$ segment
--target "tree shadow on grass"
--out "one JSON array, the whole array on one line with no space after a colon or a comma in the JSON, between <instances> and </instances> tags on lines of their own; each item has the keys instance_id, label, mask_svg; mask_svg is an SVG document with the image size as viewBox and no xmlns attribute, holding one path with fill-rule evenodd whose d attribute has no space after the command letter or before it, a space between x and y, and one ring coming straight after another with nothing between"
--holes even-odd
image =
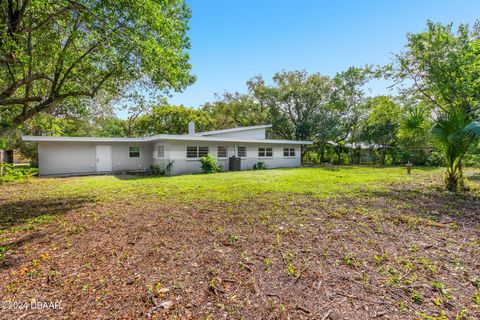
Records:
<instances>
[{"instance_id":1,"label":"tree shadow on grass","mask_svg":"<svg viewBox=\"0 0 480 320\"><path fill-rule=\"evenodd\" d=\"M86 204L95 202L95 197L80 197L73 197L46 199L24 200L0 204L0 230L8 229L29 222L45 222L54 216L63 215Z\"/></svg>"},{"instance_id":2,"label":"tree shadow on grass","mask_svg":"<svg viewBox=\"0 0 480 320\"><path fill-rule=\"evenodd\" d=\"M372 198L382 198L392 200L401 204L401 208L402 213L414 215L424 218L444 223L450 223L454 222L458 225L467 226L475 228L480 227L480 198L474 192L456 193L447 192L439 189L431 188L423 190L414 190L408 189L392 189L388 191L375 191L371 193Z\"/></svg>"},{"instance_id":3,"label":"tree shadow on grass","mask_svg":"<svg viewBox=\"0 0 480 320\"><path fill-rule=\"evenodd\" d=\"M21 228L25 227L26 231L30 229L29 223L45 223L49 221L54 217L67 214L72 211L85 205L85 204L95 202L95 197L66 197L64 198L41 199L29 200L24 200L5 203L0 203L0 231L5 230L19 226ZM44 232L35 231L14 239L9 242L0 243L3 252L14 252L25 244L34 242L45 236ZM8 269L19 265L22 261L21 255L15 254L12 255L8 254L8 258L5 256L0 259L0 270L4 269Z\"/></svg>"},{"instance_id":4,"label":"tree shadow on grass","mask_svg":"<svg viewBox=\"0 0 480 320\"><path fill-rule=\"evenodd\" d=\"M13 251L14 253L17 248L21 247L25 244L36 240L41 238L45 236L45 234L41 232L34 232L13 241L8 242L4 243L0 243L0 247L2 248L2 251L9 253ZM8 269L20 265L22 261L22 257L19 255L9 255L8 258L4 257L0 258L0 270L4 269Z\"/></svg>"},{"instance_id":5,"label":"tree shadow on grass","mask_svg":"<svg viewBox=\"0 0 480 320\"><path fill-rule=\"evenodd\" d=\"M142 180L156 178L165 178L169 176L157 176L153 175L135 174L114 174L113 177L120 180Z\"/></svg>"},{"instance_id":6,"label":"tree shadow on grass","mask_svg":"<svg viewBox=\"0 0 480 320\"><path fill-rule=\"evenodd\" d=\"M480 174L473 174L469 176L467 176L468 181L469 180L474 181L480 181Z\"/></svg>"}]
</instances>

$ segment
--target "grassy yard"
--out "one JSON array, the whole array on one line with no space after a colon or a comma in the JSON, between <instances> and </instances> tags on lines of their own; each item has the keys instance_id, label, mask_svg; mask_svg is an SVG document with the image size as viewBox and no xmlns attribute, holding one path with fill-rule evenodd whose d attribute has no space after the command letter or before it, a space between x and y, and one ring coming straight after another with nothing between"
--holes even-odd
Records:
<instances>
[{"instance_id":1,"label":"grassy yard","mask_svg":"<svg viewBox=\"0 0 480 320\"><path fill-rule=\"evenodd\" d=\"M479 319L480 312L480 169L467 172L473 190L456 195L441 191L442 169L416 169L410 177L403 168L333 167L238 172L170 177L138 177L110 176L34 179L26 183L0 185L0 300L13 302L60 301L60 309L0 310L0 318L12 318L22 315L70 318L246 319Z\"/></svg>"}]
</instances>

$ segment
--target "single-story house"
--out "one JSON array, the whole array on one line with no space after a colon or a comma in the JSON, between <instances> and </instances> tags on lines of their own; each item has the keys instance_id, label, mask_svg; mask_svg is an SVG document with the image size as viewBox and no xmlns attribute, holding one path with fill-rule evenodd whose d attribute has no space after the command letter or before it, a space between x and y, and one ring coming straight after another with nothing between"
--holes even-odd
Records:
<instances>
[{"instance_id":1,"label":"single-story house","mask_svg":"<svg viewBox=\"0 0 480 320\"><path fill-rule=\"evenodd\" d=\"M289 167L297 167L301 165L301 146L313 143L309 141L299 141L266 139L266 131L271 125L244 127L196 133L194 123L189 123L188 134L179 135L169 134L161 134L149 137L135 138L68 137L44 136L22 136L23 141L38 142L38 152L39 172L40 176L101 174L148 170L152 164L164 164L172 162L170 174L174 175L201 172L200 158L210 153L217 158L224 171L229 171L229 157L237 157L241 159L240 168L244 170L252 169L255 163L262 161L266 163L268 168Z\"/></svg>"}]
</instances>

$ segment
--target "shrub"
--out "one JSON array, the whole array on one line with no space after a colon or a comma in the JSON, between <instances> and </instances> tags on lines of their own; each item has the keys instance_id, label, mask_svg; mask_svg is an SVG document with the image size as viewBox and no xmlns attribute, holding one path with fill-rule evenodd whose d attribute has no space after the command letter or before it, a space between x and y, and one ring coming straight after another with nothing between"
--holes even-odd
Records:
<instances>
[{"instance_id":1,"label":"shrub","mask_svg":"<svg viewBox=\"0 0 480 320\"><path fill-rule=\"evenodd\" d=\"M258 162L253 165L253 170L262 170L267 169L267 164L265 162L261 161Z\"/></svg>"},{"instance_id":2,"label":"shrub","mask_svg":"<svg viewBox=\"0 0 480 320\"><path fill-rule=\"evenodd\" d=\"M476 167L480 166L480 148L477 148L477 150L474 150L470 153L465 155L463 162L464 166L472 166Z\"/></svg>"},{"instance_id":3,"label":"shrub","mask_svg":"<svg viewBox=\"0 0 480 320\"><path fill-rule=\"evenodd\" d=\"M336 154L332 155L332 163L336 165L347 165L350 163L350 159L348 153L344 152L340 152L339 156L335 153Z\"/></svg>"},{"instance_id":4,"label":"shrub","mask_svg":"<svg viewBox=\"0 0 480 320\"><path fill-rule=\"evenodd\" d=\"M22 182L23 181L28 180L32 177L38 175L38 169L36 168L16 168L11 164L2 164L3 170L3 174L0 178L0 183L10 182L14 181L18 181Z\"/></svg>"},{"instance_id":5,"label":"shrub","mask_svg":"<svg viewBox=\"0 0 480 320\"><path fill-rule=\"evenodd\" d=\"M426 163L427 166L440 166L444 165L445 161L445 159L443 155L440 152L436 151L432 151L428 156Z\"/></svg>"},{"instance_id":6,"label":"shrub","mask_svg":"<svg viewBox=\"0 0 480 320\"><path fill-rule=\"evenodd\" d=\"M17 168L13 170L17 172L17 174L22 174L24 178L30 178L34 176L38 175L38 168Z\"/></svg>"},{"instance_id":7,"label":"shrub","mask_svg":"<svg viewBox=\"0 0 480 320\"><path fill-rule=\"evenodd\" d=\"M170 161L167 163L168 162L164 162L156 164L151 165L150 167L153 175L157 176L170 175L173 165L174 161Z\"/></svg>"},{"instance_id":8,"label":"shrub","mask_svg":"<svg viewBox=\"0 0 480 320\"><path fill-rule=\"evenodd\" d=\"M309 163L319 163L320 161L320 159L319 154L311 151L309 152L307 152L304 157L304 162Z\"/></svg>"},{"instance_id":9,"label":"shrub","mask_svg":"<svg viewBox=\"0 0 480 320\"><path fill-rule=\"evenodd\" d=\"M217 159L210 154L207 154L209 155L200 158L202 172L207 173L212 173L219 172L221 171L221 167L217 164Z\"/></svg>"}]
</instances>

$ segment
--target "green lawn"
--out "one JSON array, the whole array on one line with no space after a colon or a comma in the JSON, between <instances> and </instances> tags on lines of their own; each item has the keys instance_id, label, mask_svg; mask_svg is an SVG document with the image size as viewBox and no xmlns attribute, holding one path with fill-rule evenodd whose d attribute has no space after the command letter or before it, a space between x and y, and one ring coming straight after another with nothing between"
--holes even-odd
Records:
<instances>
[{"instance_id":1,"label":"green lawn","mask_svg":"<svg viewBox=\"0 0 480 320\"><path fill-rule=\"evenodd\" d=\"M69 317L138 318L150 317L179 319L256 318L310 318L352 319L365 316L392 319L440 319L446 318L473 319L480 317L480 207L479 192L480 170L474 169L467 171L472 191L455 195L441 190L443 169L415 169L410 176L403 167L328 167L236 172L168 177L105 176L35 179L24 183L0 185L0 274L4 280L0 286L0 296L12 301L63 300L61 310L0 310L8 316L20 316L26 312L36 316Z\"/></svg>"},{"instance_id":2,"label":"green lawn","mask_svg":"<svg viewBox=\"0 0 480 320\"><path fill-rule=\"evenodd\" d=\"M262 195L266 193L278 195L292 194L309 195L320 198L324 198L350 194L354 195L378 191L386 191L388 187L395 184L413 181L419 177L429 177L429 173L434 171L439 175L439 169L418 169L413 176L406 175L405 168L388 167L384 168L358 167L346 167L340 168L308 168L234 172L206 175L187 175L171 177L98 176L65 179L40 179L31 181L30 185L24 186L31 192L40 189L39 197L72 196L93 196L99 199L111 199L118 196L130 197L135 196L158 196L176 200L190 202L194 200L207 198L211 200L231 202Z\"/></svg>"}]
</instances>

